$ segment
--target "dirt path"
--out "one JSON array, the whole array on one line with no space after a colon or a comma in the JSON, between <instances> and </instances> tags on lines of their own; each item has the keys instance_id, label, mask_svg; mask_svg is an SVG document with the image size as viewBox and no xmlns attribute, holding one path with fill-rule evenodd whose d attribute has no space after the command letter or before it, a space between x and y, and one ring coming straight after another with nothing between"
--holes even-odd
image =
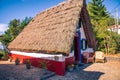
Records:
<instances>
[{"instance_id":1,"label":"dirt path","mask_svg":"<svg viewBox=\"0 0 120 80\"><path fill-rule=\"evenodd\" d=\"M83 70L87 71L91 71L102 72L103 73L99 78L99 80L120 80L120 63L118 62L107 62L109 63L102 64L100 63L96 63L90 66ZM92 75L92 74L91 73L91 75ZM94 75L93 74L93 76L94 76Z\"/></svg>"}]
</instances>

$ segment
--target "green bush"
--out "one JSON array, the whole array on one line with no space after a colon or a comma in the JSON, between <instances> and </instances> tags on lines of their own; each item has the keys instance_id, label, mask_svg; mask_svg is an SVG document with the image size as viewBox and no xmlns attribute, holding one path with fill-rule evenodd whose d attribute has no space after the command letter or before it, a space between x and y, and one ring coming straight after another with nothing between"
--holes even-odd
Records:
<instances>
[{"instance_id":1,"label":"green bush","mask_svg":"<svg viewBox=\"0 0 120 80\"><path fill-rule=\"evenodd\" d=\"M114 54L118 53L118 52L120 48L120 42L119 38L120 40L120 35L116 34L118 33L110 32L108 31L106 34L106 36L102 38L100 37L101 38L97 38L98 42L98 50L100 50L108 54L111 53L109 54Z\"/></svg>"},{"instance_id":2,"label":"green bush","mask_svg":"<svg viewBox=\"0 0 120 80\"><path fill-rule=\"evenodd\" d=\"M44 69L47 69L48 61L43 61L45 60L41 61L40 62L40 67Z\"/></svg>"},{"instance_id":3,"label":"green bush","mask_svg":"<svg viewBox=\"0 0 120 80\"><path fill-rule=\"evenodd\" d=\"M8 58L8 51L6 50L1 50L0 53L0 59L5 60L9 59Z\"/></svg>"},{"instance_id":4,"label":"green bush","mask_svg":"<svg viewBox=\"0 0 120 80\"><path fill-rule=\"evenodd\" d=\"M1 59L3 55L0 50L0 59Z\"/></svg>"}]
</instances>

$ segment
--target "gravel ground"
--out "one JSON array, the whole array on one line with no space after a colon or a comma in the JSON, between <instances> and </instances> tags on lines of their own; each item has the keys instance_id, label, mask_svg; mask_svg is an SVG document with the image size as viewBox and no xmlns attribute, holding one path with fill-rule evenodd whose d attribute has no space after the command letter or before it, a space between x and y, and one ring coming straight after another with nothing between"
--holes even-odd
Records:
<instances>
[{"instance_id":1,"label":"gravel ground","mask_svg":"<svg viewBox=\"0 0 120 80\"><path fill-rule=\"evenodd\" d=\"M40 78L43 74L42 75L43 71L43 70L39 68L34 67L32 66L30 70L26 69L26 66L23 64L19 65L15 65L15 63L13 62L4 61L0 61L0 80L40 80Z\"/></svg>"},{"instance_id":2,"label":"gravel ground","mask_svg":"<svg viewBox=\"0 0 120 80\"><path fill-rule=\"evenodd\" d=\"M56 75L52 77L51 77L48 79L46 80L120 80L120 62L109 62L105 63L99 63L89 64L85 64L84 66L78 67L77 69L73 69L75 70L71 72L66 72L65 76L60 76ZM33 67L29 70L26 69L25 65L15 65L14 62L2 61L0 61L0 80L40 80L40 79L43 75L43 70L39 68Z\"/></svg>"},{"instance_id":3,"label":"gravel ground","mask_svg":"<svg viewBox=\"0 0 120 80\"><path fill-rule=\"evenodd\" d=\"M98 63L90 64L86 64L83 66L79 68L77 69L79 70L75 70L72 72L67 72L65 76L55 76L48 79L49 80L120 80L120 63L118 62L109 62L105 63Z\"/></svg>"}]
</instances>

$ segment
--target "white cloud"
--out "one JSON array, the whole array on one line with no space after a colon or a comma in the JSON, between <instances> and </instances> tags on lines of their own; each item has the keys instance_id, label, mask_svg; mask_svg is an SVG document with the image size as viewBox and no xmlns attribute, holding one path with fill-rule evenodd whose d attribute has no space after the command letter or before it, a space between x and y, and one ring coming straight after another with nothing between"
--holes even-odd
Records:
<instances>
[{"instance_id":1,"label":"white cloud","mask_svg":"<svg viewBox=\"0 0 120 80\"><path fill-rule=\"evenodd\" d=\"M3 34L5 30L6 31L8 29L8 25L6 24L1 24L0 22L0 34Z\"/></svg>"}]
</instances>

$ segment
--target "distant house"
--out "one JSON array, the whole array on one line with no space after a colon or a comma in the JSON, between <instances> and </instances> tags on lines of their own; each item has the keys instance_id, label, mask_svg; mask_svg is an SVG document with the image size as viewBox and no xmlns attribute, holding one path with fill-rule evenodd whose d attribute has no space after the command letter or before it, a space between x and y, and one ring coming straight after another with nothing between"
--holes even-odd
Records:
<instances>
[{"instance_id":1,"label":"distant house","mask_svg":"<svg viewBox=\"0 0 120 80\"><path fill-rule=\"evenodd\" d=\"M114 32L118 33L119 35L120 33L120 25L114 25L110 26L108 30Z\"/></svg>"},{"instance_id":2,"label":"distant house","mask_svg":"<svg viewBox=\"0 0 120 80\"><path fill-rule=\"evenodd\" d=\"M81 56L82 52L92 52L95 50L96 46L96 44L94 34L92 28L92 24L91 26L90 20L87 9L86 8L85 0L68 0L59 4L40 13L36 15L33 19L17 37L9 44L8 48L10 51L11 55L14 60L17 58L19 58L21 62L24 62L25 59L30 59L32 65L35 66L39 66L39 63L44 60L48 61L49 62L48 69L55 72L56 74L60 75L64 75L65 73L66 67L70 64L74 63L74 61L77 62L81 62Z\"/></svg>"}]
</instances>

